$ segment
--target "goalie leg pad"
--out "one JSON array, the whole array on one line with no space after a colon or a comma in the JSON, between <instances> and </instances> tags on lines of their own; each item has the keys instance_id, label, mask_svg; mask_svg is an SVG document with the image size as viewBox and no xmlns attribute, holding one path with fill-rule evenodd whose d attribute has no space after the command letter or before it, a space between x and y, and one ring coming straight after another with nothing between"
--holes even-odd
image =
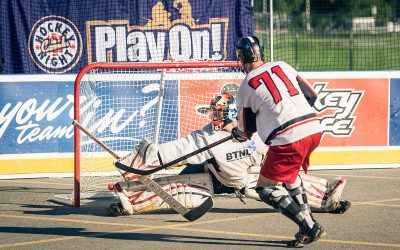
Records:
<instances>
[{"instance_id":1,"label":"goalie leg pad","mask_svg":"<svg viewBox=\"0 0 400 250\"><path fill-rule=\"evenodd\" d=\"M312 212L326 212L325 208L326 204L326 196L328 183L326 179L321 178L307 174L299 174L303 182L303 185L307 196L307 200Z\"/></svg>"},{"instance_id":2,"label":"goalie leg pad","mask_svg":"<svg viewBox=\"0 0 400 250\"><path fill-rule=\"evenodd\" d=\"M340 177L336 177L329 180L328 181L328 186L325 199L326 199L325 207L327 211L332 211L336 209L336 207L340 206L340 203L343 190L346 184L346 180L344 178Z\"/></svg>"},{"instance_id":3,"label":"goalie leg pad","mask_svg":"<svg viewBox=\"0 0 400 250\"><path fill-rule=\"evenodd\" d=\"M211 176L207 173L196 174L171 176L152 179L156 182L166 191L187 208L194 208L199 206L209 197L213 195L213 186ZM136 213L147 211L154 211L170 209L169 205L152 192L147 190L144 186L136 181L130 183L129 181L126 192L128 193L129 205L133 212Z\"/></svg>"},{"instance_id":4,"label":"goalie leg pad","mask_svg":"<svg viewBox=\"0 0 400 250\"><path fill-rule=\"evenodd\" d=\"M139 168L143 166L156 166L160 165L158 157L158 146L146 138L144 138L132 152L125 156L118 161L127 166L130 166L134 168ZM126 181L135 180L138 176L132 173L124 172L124 177Z\"/></svg>"},{"instance_id":5,"label":"goalie leg pad","mask_svg":"<svg viewBox=\"0 0 400 250\"><path fill-rule=\"evenodd\" d=\"M310 206L313 212L329 212L333 210L340 205L341 196L346 183L345 179L341 177L335 177L328 180L321 178L309 175L301 175L304 183Z\"/></svg>"}]
</instances>

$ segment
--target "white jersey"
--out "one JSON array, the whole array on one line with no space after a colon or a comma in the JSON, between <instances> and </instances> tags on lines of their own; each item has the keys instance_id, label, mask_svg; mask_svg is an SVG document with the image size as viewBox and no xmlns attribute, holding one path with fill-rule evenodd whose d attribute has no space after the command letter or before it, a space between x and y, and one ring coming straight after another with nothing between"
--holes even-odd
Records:
<instances>
[{"instance_id":1,"label":"white jersey","mask_svg":"<svg viewBox=\"0 0 400 250\"><path fill-rule=\"evenodd\" d=\"M267 149L266 145L262 142L256 132L251 139L243 143L234 142L229 140L208 150L193 156L181 162L176 164L176 166L188 164L205 164L209 170L213 173L220 182L226 186L240 189L244 187L247 182L248 173L247 170L250 166L259 166ZM226 131L213 131L210 123L201 130L195 131L183 138L171 142L158 145L159 149L159 155L163 163L169 162L219 140L227 137L231 134ZM209 163L212 158L215 164Z\"/></svg>"},{"instance_id":2,"label":"white jersey","mask_svg":"<svg viewBox=\"0 0 400 250\"><path fill-rule=\"evenodd\" d=\"M237 93L238 123L239 130L247 134L251 134L256 131L264 142L269 145L284 145L301 139L305 137L322 131L319 121L315 114L315 110L311 106L307 100L304 93L298 82L299 78L297 71L284 62L272 62L264 64L248 73L246 77L243 81Z\"/></svg>"}]
</instances>

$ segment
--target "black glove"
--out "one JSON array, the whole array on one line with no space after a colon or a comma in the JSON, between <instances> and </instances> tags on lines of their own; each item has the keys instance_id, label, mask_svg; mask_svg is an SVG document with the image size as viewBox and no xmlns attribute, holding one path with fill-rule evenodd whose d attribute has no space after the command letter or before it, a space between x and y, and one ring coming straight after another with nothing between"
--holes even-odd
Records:
<instances>
[{"instance_id":1,"label":"black glove","mask_svg":"<svg viewBox=\"0 0 400 250\"><path fill-rule=\"evenodd\" d=\"M244 133L237 129L239 128L235 127L231 130L231 133L233 137L233 141L235 141L235 140L239 142L245 142L247 139L244 134Z\"/></svg>"}]
</instances>

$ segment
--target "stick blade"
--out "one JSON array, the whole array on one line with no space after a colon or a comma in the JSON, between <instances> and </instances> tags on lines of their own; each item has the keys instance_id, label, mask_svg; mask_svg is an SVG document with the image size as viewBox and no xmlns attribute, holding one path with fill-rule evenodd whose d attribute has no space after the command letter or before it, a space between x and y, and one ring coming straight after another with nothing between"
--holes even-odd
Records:
<instances>
[{"instance_id":1,"label":"stick blade","mask_svg":"<svg viewBox=\"0 0 400 250\"><path fill-rule=\"evenodd\" d=\"M208 197L199 207L192 209L182 216L186 218L186 219L190 221L194 221L200 218L212 208L214 203L212 197Z\"/></svg>"},{"instance_id":2,"label":"stick blade","mask_svg":"<svg viewBox=\"0 0 400 250\"><path fill-rule=\"evenodd\" d=\"M151 169L146 170L142 169L132 168L134 167L129 167L118 161L117 160L114 164L117 168L126 172L132 173L134 174L141 175L143 176L152 174L157 172L165 168L163 167L159 167Z\"/></svg>"}]
</instances>

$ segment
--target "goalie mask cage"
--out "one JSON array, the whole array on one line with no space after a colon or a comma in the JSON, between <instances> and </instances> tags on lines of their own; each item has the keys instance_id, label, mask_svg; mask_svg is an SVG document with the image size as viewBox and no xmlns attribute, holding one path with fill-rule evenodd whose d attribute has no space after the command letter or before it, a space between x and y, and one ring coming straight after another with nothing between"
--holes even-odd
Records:
<instances>
[{"instance_id":1,"label":"goalie mask cage","mask_svg":"<svg viewBox=\"0 0 400 250\"><path fill-rule=\"evenodd\" d=\"M91 64L82 69L75 80L74 105L74 119L119 156L124 156L132 151L143 138L147 138L158 144L164 143L178 139L197 129L201 129L210 122L209 113L209 103L219 93L235 91L245 76L242 72L237 62L227 62L192 62L134 63L99 63ZM107 188L108 184L124 180L114 166L114 158L75 126L74 131L74 155L75 159L74 180L74 191L66 199L71 200L73 206L79 207L82 199L103 197L112 194ZM179 170L169 169L160 174L176 174Z\"/></svg>"}]
</instances>

